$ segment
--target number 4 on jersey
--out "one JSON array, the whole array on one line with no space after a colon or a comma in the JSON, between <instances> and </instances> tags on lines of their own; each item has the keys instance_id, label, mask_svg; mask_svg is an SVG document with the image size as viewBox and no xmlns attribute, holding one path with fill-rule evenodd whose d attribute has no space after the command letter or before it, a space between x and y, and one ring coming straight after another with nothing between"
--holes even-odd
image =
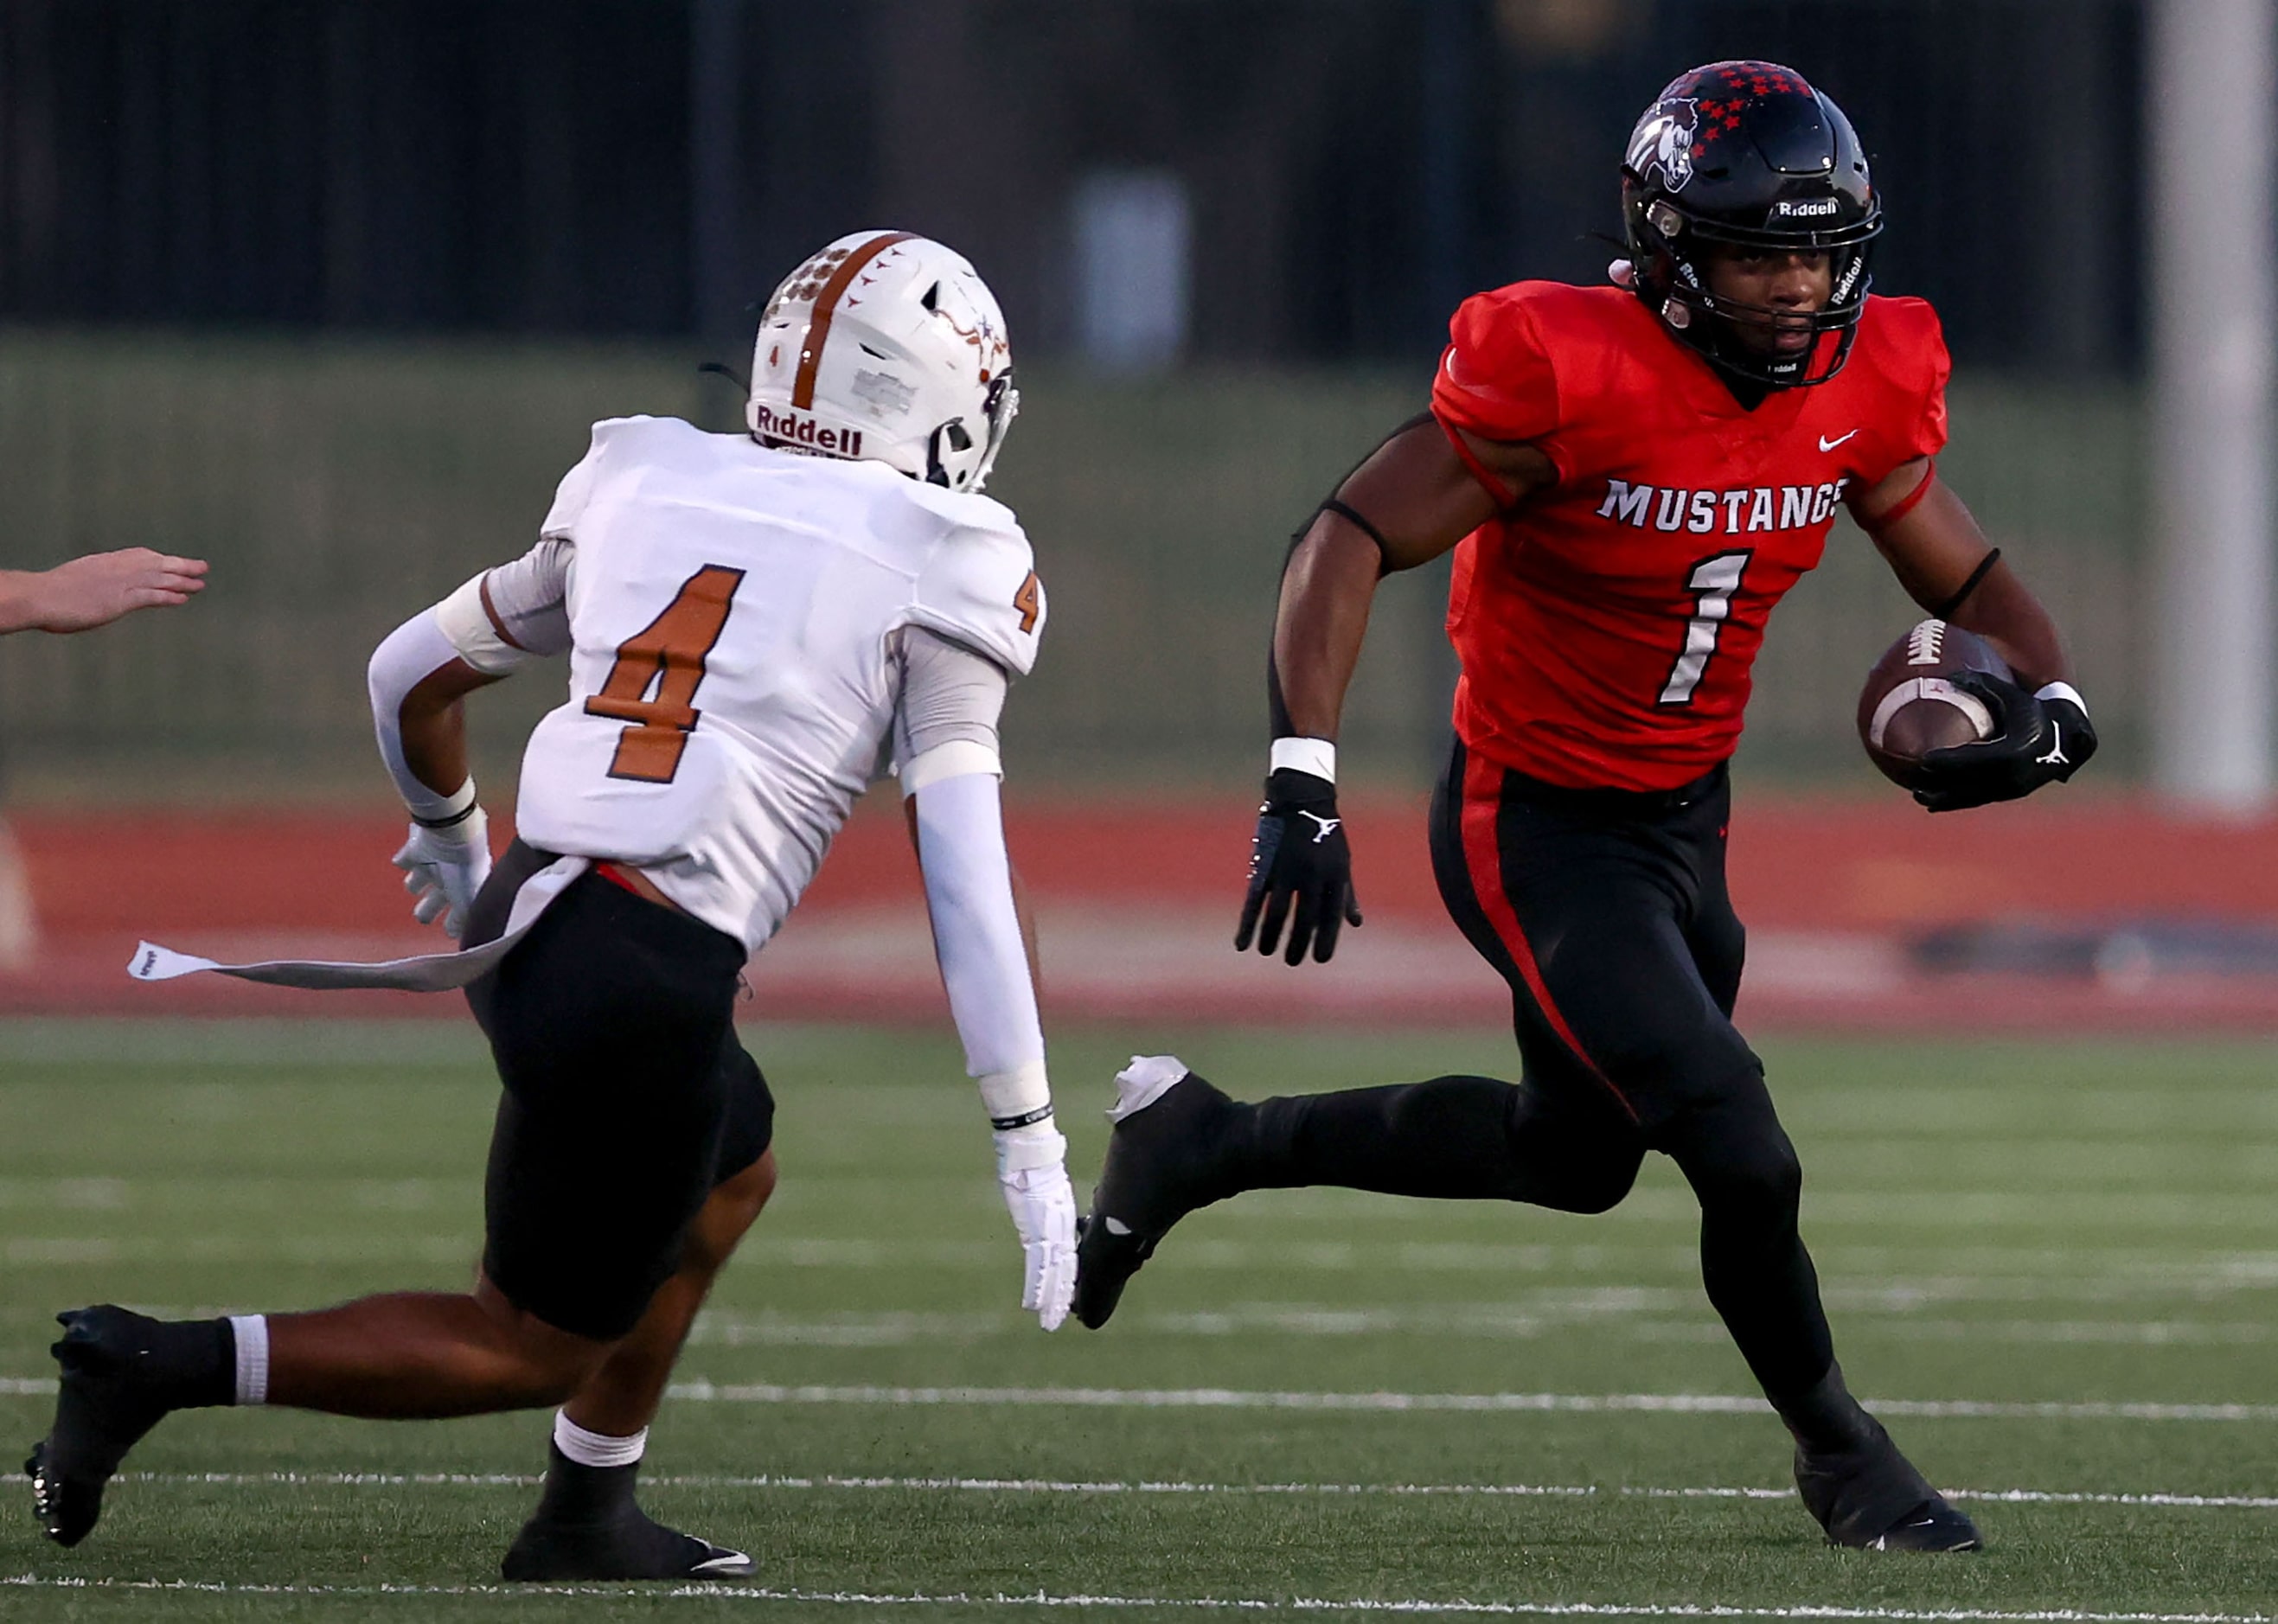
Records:
<instances>
[{"instance_id":1,"label":"number 4 on jersey","mask_svg":"<svg viewBox=\"0 0 2278 1624\"><path fill-rule=\"evenodd\" d=\"M1733 596L1737 593L1752 551L1739 551L1719 554L1701 561L1693 570L1686 583L1696 599L1695 615L1689 621L1685 646L1672 667L1657 702L1663 706L1688 705L1716 650Z\"/></svg>"},{"instance_id":2,"label":"number 4 on jersey","mask_svg":"<svg viewBox=\"0 0 2278 1624\"><path fill-rule=\"evenodd\" d=\"M669 604L649 625L618 646L614 665L600 691L585 700L585 713L632 723L621 735L608 773L609 777L659 783L672 782L699 713L692 702L706 673L707 657L722 636L745 571L708 564L684 581Z\"/></svg>"}]
</instances>

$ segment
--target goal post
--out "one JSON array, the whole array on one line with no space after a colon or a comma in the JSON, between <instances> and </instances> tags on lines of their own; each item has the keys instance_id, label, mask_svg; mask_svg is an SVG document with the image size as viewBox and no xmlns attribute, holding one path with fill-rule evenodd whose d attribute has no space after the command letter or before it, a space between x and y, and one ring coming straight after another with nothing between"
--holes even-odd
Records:
<instances>
[{"instance_id":1,"label":"goal post","mask_svg":"<svg viewBox=\"0 0 2278 1624\"><path fill-rule=\"evenodd\" d=\"M2274 0L2151 0L2146 95L2153 535L2156 600L2150 713L2153 780L2162 797L2188 808L2243 816L2265 807L2271 791L2273 702L2272 365L2274 295L2270 128L2278 113L2278 80L2274 80Z\"/></svg>"}]
</instances>

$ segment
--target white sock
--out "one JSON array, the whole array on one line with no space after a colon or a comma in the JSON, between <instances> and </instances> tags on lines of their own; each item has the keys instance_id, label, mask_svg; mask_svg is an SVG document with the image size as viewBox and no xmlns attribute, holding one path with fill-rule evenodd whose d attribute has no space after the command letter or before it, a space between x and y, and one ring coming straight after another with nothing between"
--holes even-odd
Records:
<instances>
[{"instance_id":1,"label":"white sock","mask_svg":"<svg viewBox=\"0 0 2278 1624\"><path fill-rule=\"evenodd\" d=\"M571 1461L592 1468L603 1468L628 1466L638 1461L644 1453L647 1430L646 1427L629 1437L610 1437L585 1430L570 1420L565 1411L557 1411L553 1430L554 1445Z\"/></svg>"},{"instance_id":2,"label":"white sock","mask_svg":"<svg viewBox=\"0 0 2278 1624\"><path fill-rule=\"evenodd\" d=\"M258 1406L266 1404L269 1381L269 1343L265 1315L229 1315L235 1351L234 1404L241 1406Z\"/></svg>"}]
</instances>

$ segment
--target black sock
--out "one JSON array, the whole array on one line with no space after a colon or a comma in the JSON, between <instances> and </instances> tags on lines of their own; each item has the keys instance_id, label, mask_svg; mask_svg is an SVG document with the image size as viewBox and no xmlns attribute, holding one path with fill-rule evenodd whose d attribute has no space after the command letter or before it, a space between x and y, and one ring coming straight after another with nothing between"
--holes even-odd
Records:
<instances>
[{"instance_id":1,"label":"black sock","mask_svg":"<svg viewBox=\"0 0 2278 1624\"><path fill-rule=\"evenodd\" d=\"M1255 1105L1253 1184L1259 1187L1326 1185L1405 1195L1460 1199L1499 1196L1510 1184L1510 1159L1507 1143L1510 1085L1485 1077L1448 1076L1417 1083L1268 1099Z\"/></svg>"},{"instance_id":2,"label":"black sock","mask_svg":"<svg viewBox=\"0 0 2278 1624\"><path fill-rule=\"evenodd\" d=\"M1642 1156L1642 1141L1527 1084L1515 1085L1487 1077L1454 1074L1409 1084L1271 1099L1244 1109L1253 1115L1247 1187L1332 1186L1431 1199L1517 1201L1576 1212L1602 1212L1626 1194Z\"/></svg>"},{"instance_id":3,"label":"black sock","mask_svg":"<svg viewBox=\"0 0 2278 1624\"><path fill-rule=\"evenodd\" d=\"M1880 1445L1888 1436L1848 1391L1838 1365L1830 1363L1825 1375L1814 1385L1797 1392L1767 1395L1799 1445L1816 1453L1839 1452Z\"/></svg>"},{"instance_id":4,"label":"black sock","mask_svg":"<svg viewBox=\"0 0 2278 1624\"><path fill-rule=\"evenodd\" d=\"M218 1407L234 1404L236 1394L236 1355L234 1330L229 1320L226 1318L180 1322L149 1321L145 1346L136 1350L136 1358L155 1396L171 1408Z\"/></svg>"},{"instance_id":5,"label":"black sock","mask_svg":"<svg viewBox=\"0 0 2278 1624\"><path fill-rule=\"evenodd\" d=\"M535 1519L569 1524L589 1524L607 1521L633 1502L638 1461L615 1467L592 1467L571 1460L555 1443L549 1442L547 1471Z\"/></svg>"}]
</instances>

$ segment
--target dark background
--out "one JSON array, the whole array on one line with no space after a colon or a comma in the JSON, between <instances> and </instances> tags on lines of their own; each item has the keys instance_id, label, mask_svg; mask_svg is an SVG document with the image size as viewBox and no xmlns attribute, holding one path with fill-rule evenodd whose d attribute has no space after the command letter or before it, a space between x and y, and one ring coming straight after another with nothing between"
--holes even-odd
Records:
<instances>
[{"instance_id":1,"label":"dark background","mask_svg":"<svg viewBox=\"0 0 2278 1624\"><path fill-rule=\"evenodd\" d=\"M1165 166L1184 178L1195 204L1194 358L1251 362L1403 361L1430 353L1462 294L1522 276L1598 277L1626 129L1662 82L1690 63L1742 53L1785 60L1839 101L1862 133L1893 221L1876 267L1878 286L1931 297L1964 366L2124 373L2140 356L2140 13L2129 0L5 0L0 6L0 319L363 331L606 335L733 335L776 278L822 240L872 225L921 230L960 246L996 286L1031 356L1066 343L1067 196L1077 176L1099 166Z\"/></svg>"}]
</instances>

